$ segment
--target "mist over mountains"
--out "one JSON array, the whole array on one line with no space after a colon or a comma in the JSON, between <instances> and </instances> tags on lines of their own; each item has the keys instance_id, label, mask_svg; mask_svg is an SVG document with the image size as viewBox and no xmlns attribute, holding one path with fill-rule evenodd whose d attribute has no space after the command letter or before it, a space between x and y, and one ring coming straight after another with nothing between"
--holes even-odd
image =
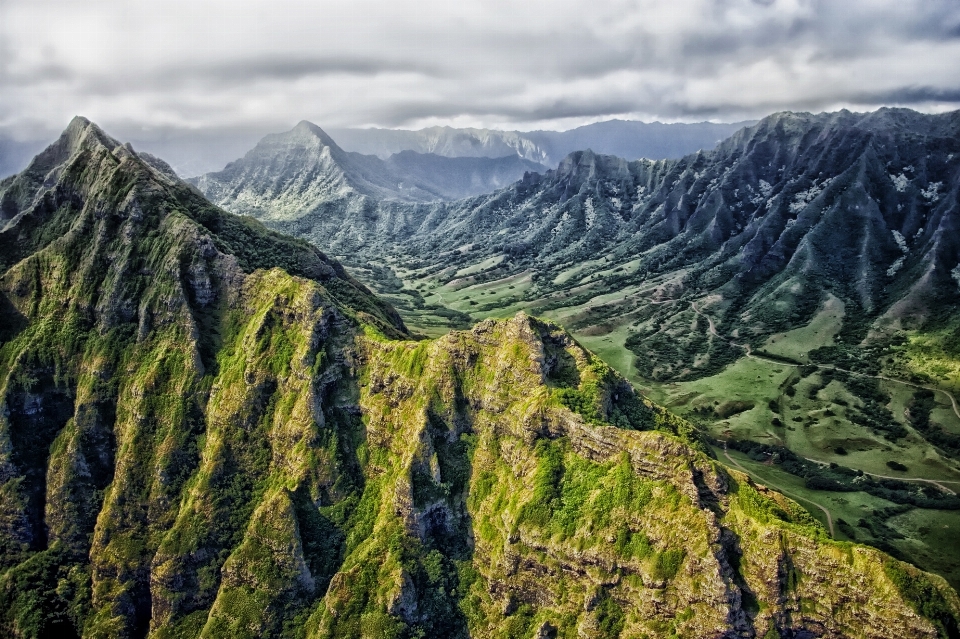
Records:
<instances>
[{"instance_id":1,"label":"mist over mountains","mask_svg":"<svg viewBox=\"0 0 960 639\"><path fill-rule=\"evenodd\" d=\"M628 159L676 159L701 149L709 150L737 130L753 122L675 124L651 123L617 120L612 120L578 127L567 131L504 131L471 128L431 127L415 131L383 129L331 129L330 133L344 149L386 158L405 149L451 157L499 157L511 154L553 167L572 151L590 149L598 153L614 155Z\"/></svg>"}]
</instances>

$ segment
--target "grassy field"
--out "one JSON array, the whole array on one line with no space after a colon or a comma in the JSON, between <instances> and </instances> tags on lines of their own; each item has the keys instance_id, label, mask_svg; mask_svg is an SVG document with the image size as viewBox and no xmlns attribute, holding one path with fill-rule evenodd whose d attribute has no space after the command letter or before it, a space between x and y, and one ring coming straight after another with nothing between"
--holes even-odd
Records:
<instances>
[{"instance_id":1,"label":"grassy field","mask_svg":"<svg viewBox=\"0 0 960 639\"><path fill-rule=\"evenodd\" d=\"M960 334L960 325L953 325L941 330L922 334L911 334L903 355L904 365L909 371L923 376L942 387L955 393L960 393Z\"/></svg>"},{"instance_id":2,"label":"grassy field","mask_svg":"<svg viewBox=\"0 0 960 639\"><path fill-rule=\"evenodd\" d=\"M914 508L902 513L887 516L891 510L896 511L896 504L863 492L840 493L806 489L802 480L781 470L777 466L757 462L738 452L715 449L716 457L728 466L748 472L755 481L786 494L802 505L829 530L829 526L824 509L831 514L835 538L882 546L889 544L902 557L926 570L942 575L956 588L960 588L960 525L960 511L941 511Z\"/></svg>"},{"instance_id":3,"label":"grassy field","mask_svg":"<svg viewBox=\"0 0 960 639\"><path fill-rule=\"evenodd\" d=\"M806 363L809 362L808 351L823 346L833 345L833 338L840 330L844 314L844 306L841 300L830 294L823 306L808 325L786 332L771 335L763 347L764 351L781 357Z\"/></svg>"}]
</instances>

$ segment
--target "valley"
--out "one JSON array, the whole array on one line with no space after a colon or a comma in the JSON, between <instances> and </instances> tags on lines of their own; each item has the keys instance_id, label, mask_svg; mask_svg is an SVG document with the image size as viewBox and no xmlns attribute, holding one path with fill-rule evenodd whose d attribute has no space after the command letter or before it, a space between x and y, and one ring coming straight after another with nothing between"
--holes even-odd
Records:
<instances>
[{"instance_id":1,"label":"valley","mask_svg":"<svg viewBox=\"0 0 960 639\"><path fill-rule=\"evenodd\" d=\"M891 414L910 434L895 443L847 419L844 412L859 401L841 382L823 376L834 372L835 364L810 364L809 351L832 345L843 324L844 304L830 294L808 324L769 336L746 356L740 357L716 374L688 381L657 381L641 375L635 364L636 356L625 344L634 333L639 304L689 309L708 324L707 333L717 340L727 339L710 329L710 316L694 304L674 299L655 299L669 279L653 279L643 287L609 292L604 285L604 277L632 263L614 264L602 259L590 261L559 275L553 283L575 285L563 294L524 299L533 284L530 271L484 281L483 274L496 267L488 261L457 268L451 280L428 276L395 262L386 268L400 281L398 290L379 289L400 311L413 331L433 336L449 331L450 319L415 308L421 298L424 308L438 306L468 315L474 321L491 317L507 317L519 310L532 311L570 328L575 338L630 380L645 395L695 423L719 442L729 439L753 441L786 448L800 456L824 465L836 464L875 476L922 485L929 484L946 493L960 492L960 458L940 450L911 428L907 408L918 388L938 389L930 418L950 433L960 434L960 418L954 410L954 386L941 379L932 384L904 379L923 370L923 364L914 364L911 342L926 335L920 331L910 334L906 343L889 351L895 360L876 377L882 391L888 394ZM946 510L903 508L891 501L862 492L833 492L808 487L803 479L783 471L775 464L753 460L744 453L714 448L718 459L800 502L827 527L832 516L834 537L878 545L948 578L954 584L960 583L960 552L954 540L960 529L960 510L953 506ZM573 297L578 304L538 311L543 306ZM621 316L593 310L612 303L626 311ZM381 282L359 267L353 271L375 287ZM891 460L906 467L904 471L890 470ZM871 526L857 526L861 520L876 523Z\"/></svg>"},{"instance_id":2,"label":"valley","mask_svg":"<svg viewBox=\"0 0 960 639\"><path fill-rule=\"evenodd\" d=\"M716 150L673 161L627 161L585 152L572 154L545 175L529 175L505 190L456 202L380 209L364 218L330 216L345 204L321 202L315 213L274 220L273 226L315 241L397 308L413 331L433 338L486 318L505 318L521 310L560 323L646 395L698 424L715 441L743 441L783 448L804 458L917 487L931 486L945 494L960 485L960 420L956 405L960 367L958 284L952 273L960 259L958 115L926 116L889 109L870 114L777 114L723 142ZM879 537L859 531L862 539L899 552L957 582L957 571L941 567L940 556L960 560L959 547L914 536L900 535L888 526ZM809 488L817 510L839 493ZM877 506L877 517L907 522L911 515ZM952 519L958 505L945 499L938 516ZM796 495L796 474L790 482L764 480ZM925 405L922 424L910 409ZM343 233L363 228L362 241Z\"/></svg>"}]
</instances>

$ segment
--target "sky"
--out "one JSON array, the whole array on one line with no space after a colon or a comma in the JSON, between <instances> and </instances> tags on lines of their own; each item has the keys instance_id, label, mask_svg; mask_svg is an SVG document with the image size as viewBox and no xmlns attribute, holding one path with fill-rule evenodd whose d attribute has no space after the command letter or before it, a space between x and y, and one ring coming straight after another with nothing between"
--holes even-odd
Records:
<instances>
[{"instance_id":1,"label":"sky","mask_svg":"<svg viewBox=\"0 0 960 639\"><path fill-rule=\"evenodd\" d=\"M680 122L752 120L778 110L871 110L888 104L934 113L960 108L960 2L956 0L461 0L270 0L0 0L0 135L25 140L55 136L76 113L84 115L119 137L255 140L268 132L288 129L303 118L329 128L364 126L415 128L439 124L527 130L538 128L562 130L611 118Z\"/></svg>"}]
</instances>

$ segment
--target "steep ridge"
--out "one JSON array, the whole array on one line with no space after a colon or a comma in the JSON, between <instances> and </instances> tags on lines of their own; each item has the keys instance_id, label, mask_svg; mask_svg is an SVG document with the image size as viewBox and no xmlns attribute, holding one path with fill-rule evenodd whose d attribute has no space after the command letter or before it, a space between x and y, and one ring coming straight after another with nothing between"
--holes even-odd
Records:
<instances>
[{"instance_id":1,"label":"steep ridge","mask_svg":"<svg viewBox=\"0 0 960 639\"><path fill-rule=\"evenodd\" d=\"M638 352L662 351L649 375L663 380L715 371L733 356L729 346L715 339L710 351L684 341L691 332L677 327L695 320L693 310L645 305L648 298L628 293L653 286L654 302L667 298L699 301L725 334L737 330L757 347L769 334L806 323L829 292L847 303L847 316L896 327L915 325L954 307L958 301L957 271L960 260L958 193L960 186L960 113L928 116L905 110L886 109L870 114L778 114L736 134L712 152L696 154L678 161L630 162L585 151L572 154L554 171L533 175L495 194L451 204L423 206L406 235L392 239L401 264L424 274L501 255L493 277L529 270L536 284L525 296L541 306L562 305L601 287L583 285L600 280L605 291L627 291L627 303L596 312L611 315L641 312L633 344ZM574 278L560 275L579 264L585 265ZM325 247L320 235L304 234ZM704 325L697 340L708 341Z\"/></svg>"},{"instance_id":2,"label":"steep ridge","mask_svg":"<svg viewBox=\"0 0 960 639\"><path fill-rule=\"evenodd\" d=\"M801 507L710 460L690 425L637 396L623 379L554 325L519 315L430 341L411 341L397 315L314 248L223 212L85 120L79 119L21 175L1 182L3 262L0 278L0 546L0 630L12 637L214 637L615 636L619 635L734 636L956 636L960 601L945 582L870 548L832 541Z\"/></svg>"}]
</instances>

